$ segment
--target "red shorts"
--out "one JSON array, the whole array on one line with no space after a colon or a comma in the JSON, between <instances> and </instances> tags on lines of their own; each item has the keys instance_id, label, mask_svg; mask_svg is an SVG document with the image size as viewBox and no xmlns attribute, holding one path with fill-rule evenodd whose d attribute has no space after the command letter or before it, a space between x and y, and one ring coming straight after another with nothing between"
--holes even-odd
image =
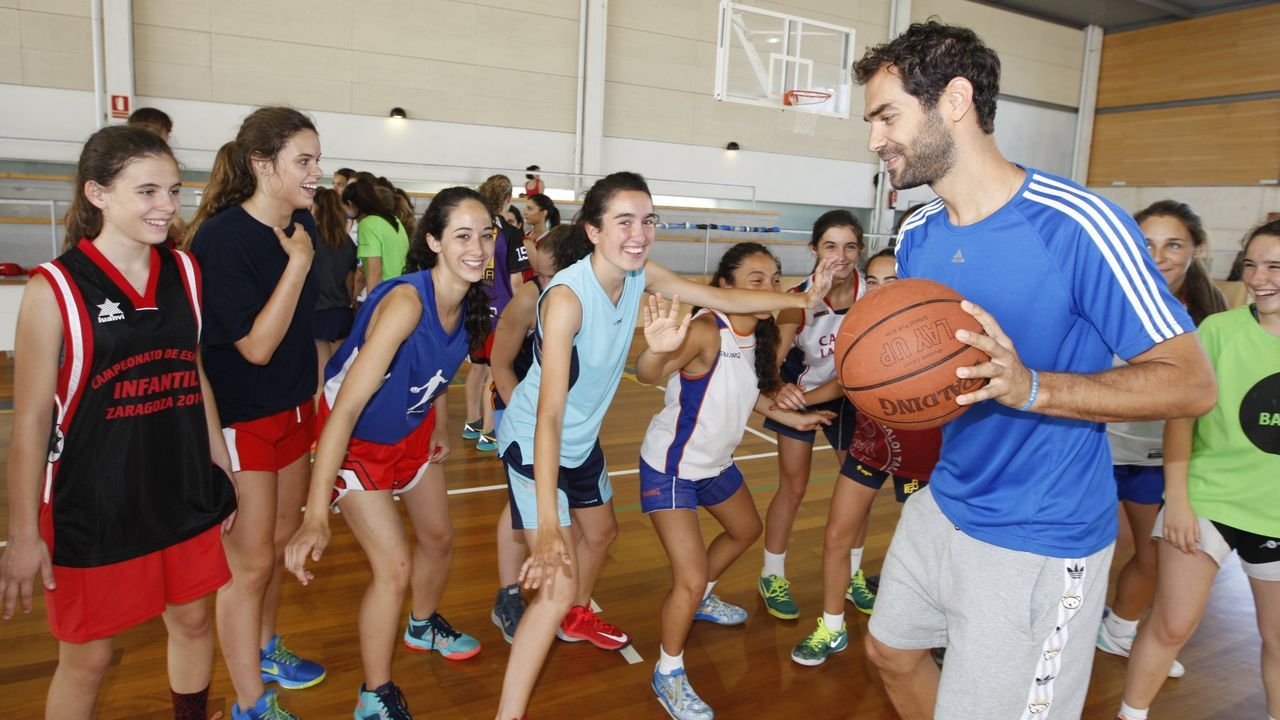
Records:
<instances>
[{"instance_id":1,"label":"red shorts","mask_svg":"<svg viewBox=\"0 0 1280 720\"><path fill-rule=\"evenodd\" d=\"M468 358L472 364L488 366L495 337L495 334L492 330L487 337L483 347L481 349L469 352Z\"/></svg>"},{"instance_id":2,"label":"red shorts","mask_svg":"<svg viewBox=\"0 0 1280 720\"><path fill-rule=\"evenodd\" d=\"M348 492L390 490L397 494L409 491L416 485L426 471L431 453L430 439L435 427L436 414L433 406L418 428L395 444L383 444L350 438L347 453L339 470L330 504L337 504Z\"/></svg>"},{"instance_id":3,"label":"red shorts","mask_svg":"<svg viewBox=\"0 0 1280 720\"><path fill-rule=\"evenodd\" d=\"M222 429L231 457L233 472L248 471L278 472L309 452L312 444L316 439L314 406L310 399L296 407L263 418L233 424Z\"/></svg>"},{"instance_id":4,"label":"red shorts","mask_svg":"<svg viewBox=\"0 0 1280 720\"><path fill-rule=\"evenodd\" d=\"M168 605L183 604L206 596L230 581L231 575L221 541L220 523L194 537L169 547L127 560L102 566L84 568L53 565L56 589L45 591L46 609L52 634L60 641L82 643L110 637L163 613Z\"/></svg>"}]
</instances>

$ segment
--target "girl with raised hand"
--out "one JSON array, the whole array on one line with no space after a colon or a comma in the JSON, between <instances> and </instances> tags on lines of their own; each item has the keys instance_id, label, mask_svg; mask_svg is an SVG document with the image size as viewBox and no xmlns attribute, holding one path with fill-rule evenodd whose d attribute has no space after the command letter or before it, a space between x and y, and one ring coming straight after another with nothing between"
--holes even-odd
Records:
<instances>
[{"instance_id":1,"label":"girl with raised hand","mask_svg":"<svg viewBox=\"0 0 1280 720\"><path fill-rule=\"evenodd\" d=\"M794 662L807 666L821 665L832 653L844 650L849 643L844 608L847 599L859 611L869 615L873 612L875 599L860 568L850 568L850 562L859 566L874 499L887 481L893 484L897 500L901 502L926 485L939 456L941 441L941 428L911 431L886 427L865 414L857 414L855 421L855 430L842 464L829 505L824 538L822 567L823 601L822 613L814 630L793 648L791 657ZM883 250L867 263L865 278L868 292L875 292L897 281L893 250ZM824 406L845 396L838 380L833 379L806 394L795 410L808 406Z\"/></svg>"},{"instance_id":2,"label":"girl with raised hand","mask_svg":"<svg viewBox=\"0 0 1280 720\"><path fill-rule=\"evenodd\" d=\"M771 409L772 397L782 386L777 367L778 331L771 312L726 314L706 309L696 311L681 342L667 329L681 322L674 307L664 316L655 297L645 309L647 347L636 360L636 378L650 384L667 379L664 408L651 420L641 448L640 493L642 510L649 515L671 563L674 585L662 602L660 655L651 685L667 712L679 720L706 720L713 712L694 692L684 671L683 646L694 619L725 625L745 624L748 613L711 593L719 577L761 534L761 522L741 472L732 459L753 409L789 426L807 431L831 421L832 413L797 413ZM781 264L763 245L749 242L732 246L721 259L710 286L780 292ZM724 530L704 547L697 510L703 505Z\"/></svg>"},{"instance_id":3,"label":"girl with raised hand","mask_svg":"<svg viewBox=\"0 0 1280 720\"><path fill-rule=\"evenodd\" d=\"M233 720L290 717L263 684L272 681L289 690L310 687L325 679L324 668L289 651L276 631L281 577L278 558L299 524L314 433L314 396L318 375L313 330L317 293L311 269L316 228L310 212L320 177L320 142L313 123L303 114L286 106L257 109L244 120L231 147L222 155L226 166L215 167L193 224L192 251L203 269L205 322L201 339L203 361L212 385L240 494L238 523L223 540L234 579L219 591L216 612L221 649L235 689Z\"/></svg>"},{"instance_id":4,"label":"girl with raised hand","mask_svg":"<svg viewBox=\"0 0 1280 720\"><path fill-rule=\"evenodd\" d=\"M598 439L601 424L622 376L643 292L684 296L699 305L742 314L818 304L830 285L831 262L820 265L809 293L789 294L709 287L688 281L647 260L658 221L647 185L639 174L619 171L596 182L587 193L574 228L596 246L591 255L557 273L539 302L534 364L513 393L499 430L499 451L506 467L512 500L513 527L524 529L531 552L520 578L527 589L543 588L530 603L516 635L505 677L498 717L508 720L522 716L553 637L590 642L605 649L620 649L631 642L626 633L599 618L590 608L591 590L617 528L612 505L612 491ZM688 320L667 330L682 342ZM568 530L571 523L581 531L575 535Z\"/></svg>"},{"instance_id":5,"label":"girl with raised hand","mask_svg":"<svg viewBox=\"0 0 1280 720\"><path fill-rule=\"evenodd\" d=\"M1098 649L1124 657L1128 656L1137 633L1139 619L1149 609L1155 594L1157 571L1157 544L1152 538L1152 529L1162 504L1165 485L1163 470L1163 421L1108 423L1107 432L1112 453L1118 498L1133 537L1134 553L1119 571L1113 603L1105 611L1097 639ZM1208 249L1207 235L1200 218L1187 204L1162 199L1133 216L1146 240L1147 248L1173 294L1182 301L1197 326L1209 315L1227 310L1226 301L1209 276L1201 258ZM1176 659L1170 667L1170 677L1182 677L1186 669Z\"/></svg>"},{"instance_id":6,"label":"girl with raised hand","mask_svg":"<svg viewBox=\"0 0 1280 720\"><path fill-rule=\"evenodd\" d=\"M863 247L863 228L850 211L838 209L826 212L813 223L810 249L818 263L830 262L834 268L830 289L814 307L789 309L777 316L784 356L781 374L790 387L782 393L784 397L814 390L835 377L835 336L848 308L865 293L865 285L857 266ZM759 591L770 614L783 620L799 617L785 573L786 552L796 513L807 489L816 434L814 430L799 431L769 419L763 425L777 433L778 447L779 487L767 510L765 526L764 561L759 580ZM839 463L843 463L855 429L855 411L852 404L842 396L815 408L836 412L835 421L821 428ZM856 596L874 602L860 571L861 542L851 553L850 575ZM812 293L814 275L792 288L791 292Z\"/></svg>"},{"instance_id":7,"label":"girl with raised hand","mask_svg":"<svg viewBox=\"0 0 1280 720\"><path fill-rule=\"evenodd\" d=\"M218 528L230 529L236 502L218 415L198 354L201 319L200 273L190 256L163 246L180 205L181 176L171 150L157 135L137 127L117 126L101 129L88 139L80 155L73 200L66 219L67 245L61 257L39 266L26 287L17 324L13 429L8 468L9 543L0 562L0 592L5 620L13 616L17 601L29 613L34 579L40 575L51 632L59 641L59 656L47 697L46 718L93 718L99 684L112 663L113 636L159 615L168 629L168 669L175 719L204 719L215 650L208 597L231 579Z\"/></svg>"},{"instance_id":8,"label":"girl with raised hand","mask_svg":"<svg viewBox=\"0 0 1280 720\"><path fill-rule=\"evenodd\" d=\"M327 366L322 409L323 425L312 475L305 520L286 549L286 565L304 585L311 580L305 561L319 561L330 539L330 507L338 507L371 563L373 577L361 603L358 625L364 676L354 716L407 720L410 716L404 697L391 679L392 658L405 590L412 587L412 608L402 642L413 651L437 651L447 658L461 661L481 651L476 639L454 630L437 610L451 561L453 535L441 462L449 455L446 389L469 349L473 349L488 337L490 316L483 277L494 248L492 221L479 195L467 187L453 187L438 192L421 219L408 255L407 273L376 287L363 305L350 335ZM414 550L392 500L398 494L413 523L418 546Z\"/></svg>"},{"instance_id":9,"label":"girl with raised hand","mask_svg":"<svg viewBox=\"0 0 1280 720\"><path fill-rule=\"evenodd\" d=\"M582 233L575 234L569 226L559 226L546 235L531 258L536 274L531 280L521 285L502 313L495 331L491 357L494 423L498 427L507 402L518 383L523 380L533 362L533 335L537 320L537 303L542 291L561 267L567 267L590 254L593 246ZM524 612L525 602L517 579L527 551L521 530L512 528L510 503L506 503L498 519L497 530L497 551L500 586L490 618L501 631L506 642L511 643Z\"/></svg>"}]
</instances>

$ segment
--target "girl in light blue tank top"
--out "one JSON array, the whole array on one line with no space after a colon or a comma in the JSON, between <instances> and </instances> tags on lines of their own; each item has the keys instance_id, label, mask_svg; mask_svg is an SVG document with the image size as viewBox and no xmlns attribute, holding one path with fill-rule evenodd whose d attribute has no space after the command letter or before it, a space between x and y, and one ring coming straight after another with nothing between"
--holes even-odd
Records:
<instances>
[{"instance_id":1,"label":"girl in light blue tank top","mask_svg":"<svg viewBox=\"0 0 1280 720\"><path fill-rule=\"evenodd\" d=\"M646 258L654 242L657 218L646 182L638 174L620 171L598 181L588 192L574 227L595 245L592 255L559 272L539 301L534 365L514 392L499 429L499 447L509 479L513 527L524 529L531 554L521 571L521 582L526 589L541 589L525 613L508 662L499 709L500 718L522 717L553 636L616 650L631 643L626 633L600 619L589 608L593 584L617 529L610 486L598 438L602 421L622 376L644 291L659 295L645 314L645 336L651 346L673 348L683 342L690 320L660 309L663 295L726 312L756 313L820 303L830 285L831 265L826 263L815 272L817 282L807 295L715 288L684 279ZM580 528L576 542L567 527L573 522Z\"/></svg>"}]
</instances>

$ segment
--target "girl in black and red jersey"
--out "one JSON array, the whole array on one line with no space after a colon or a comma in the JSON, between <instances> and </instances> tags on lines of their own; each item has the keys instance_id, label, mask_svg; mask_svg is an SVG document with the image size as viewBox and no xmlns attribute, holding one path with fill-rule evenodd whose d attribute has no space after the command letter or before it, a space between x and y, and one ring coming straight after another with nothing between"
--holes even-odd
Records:
<instances>
[{"instance_id":1,"label":"girl in black and red jersey","mask_svg":"<svg viewBox=\"0 0 1280 720\"><path fill-rule=\"evenodd\" d=\"M313 686L325 678L324 668L287 650L275 630L281 580L280 563L284 546L299 524L307 486L310 447L314 439L314 396L319 372L312 330L318 291L311 271L317 229L309 211L321 176L319 139L312 121L292 108L272 107L257 109L245 119L225 159L226 165L216 170L193 222L192 250L204 271L206 324L201 341L204 364L217 395L218 408L240 492L240 521L224 541L234 580L218 594L217 625L221 646L236 693L232 719L281 716L273 695L263 685L272 681L289 690Z\"/></svg>"},{"instance_id":2,"label":"girl in black and red jersey","mask_svg":"<svg viewBox=\"0 0 1280 720\"><path fill-rule=\"evenodd\" d=\"M74 199L66 219L67 249L60 257L37 268L26 288L17 325L14 426L9 462L9 545L0 564L0 591L7 620L20 597L23 612L30 610L34 578L41 577L51 631L59 641L59 659L47 697L46 718L92 718L98 687L112 660L113 635L162 614L168 630L168 668L175 718L204 718L215 644L207 598L231 578L220 540L219 524L229 530L235 508L235 490L227 475L230 463L197 349L201 331L200 274L189 255L163 247L179 207L180 177L176 161L163 139L137 127L108 127L91 136L80 155Z\"/></svg>"}]
</instances>

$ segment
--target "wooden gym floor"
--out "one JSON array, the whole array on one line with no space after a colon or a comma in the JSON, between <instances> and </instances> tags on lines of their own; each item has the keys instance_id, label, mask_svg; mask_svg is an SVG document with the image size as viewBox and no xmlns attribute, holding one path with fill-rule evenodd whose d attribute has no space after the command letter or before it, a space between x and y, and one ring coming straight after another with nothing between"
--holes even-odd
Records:
<instances>
[{"instance_id":1,"label":"wooden gym floor","mask_svg":"<svg viewBox=\"0 0 1280 720\"><path fill-rule=\"evenodd\" d=\"M838 470L830 450L818 450L815 457L810 488L798 515L787 564L802 619L785 623L765 614L754 584L761 562L759 541L722 577L716 593L750 610L747 626L730 629L696 623L685 654L693 685L721 718L774 718L789 715L815 718L890 719L896 717L874 670L861 651L867 619L849 607L850 648L814 669L790 661L790 648L810 631L820 610L821 547L828 502ZM666 718L648 685L658 648L658 606L670 583L667 561L658 539L639 508L636 469L641 434L661 404L661 393L625 376L606 421L602 440L613 476L620 533L601 574L594 597L605 617L632 634L639 663L583 644L555 644L530 706L530 718ZM488 618L497 585L493 543L494 521L506 498L499 460L461 441L462 387L455 386L451 411L457 442L445 469L456 536L453 568L441 609L454 626L479 638L484 648L476 658L456 663L398 648L393 673L418 718L493 718L509 648ZM362 679L355 624L359 600L368 580L365 558L342 520L333 519L333 541L309 589L286 577L279 629L294 650L327 666L328 679L310 690L282 693L287 707L304 718L349 718ZM1153 716L1165 720L1228 720L1266 716L1259 667L1260 646L1247 582L1234 559L1220 575L1203 624L1180 657L1188 671L1185 679L1169 681L1154 705ZM118 635L113 665L104 682L99 701L101 718L171 718L165 670L165 633L158 619ZM48 631L41 599L30 612L0 625L0 717L40 717L58 646ZM762 515L777 485L776 446L769 438L749 432L739 450L740 463ZM1120 703L1126 661L1098 652L1084 717L1110 719ZM900 509L888 487L874 507L864 567L878 573ZM12 423L12 360L0 356L0 456L7 460ZM228 711L234 697L220 657L215 666L209 707ZM0 482L0 539L7 537L7 486ZM719 527L702 512L704 533L709 539ZM638 336L631 357L644 343Z\"/></svg>"}]
</instances>

